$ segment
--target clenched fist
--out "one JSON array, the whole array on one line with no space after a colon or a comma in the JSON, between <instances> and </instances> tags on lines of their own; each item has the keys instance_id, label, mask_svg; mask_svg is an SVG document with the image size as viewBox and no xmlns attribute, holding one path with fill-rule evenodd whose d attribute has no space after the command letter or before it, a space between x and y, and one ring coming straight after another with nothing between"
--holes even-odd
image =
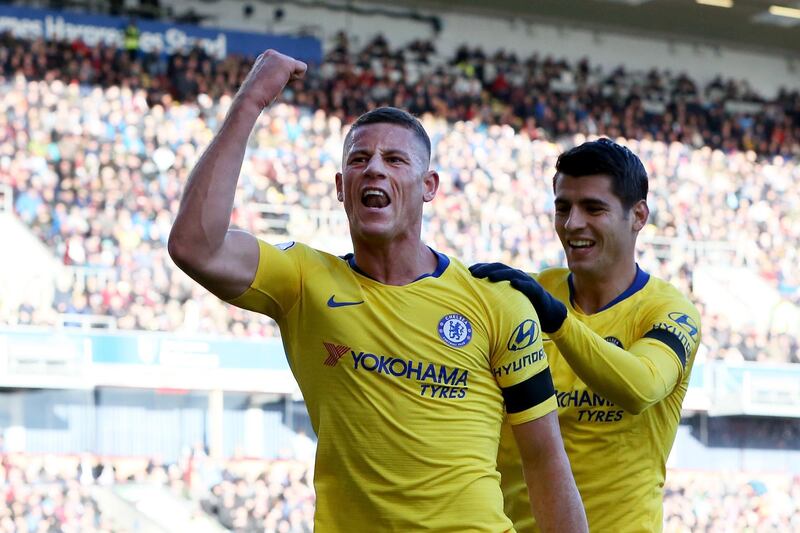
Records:
<instances>
[{"instance_id":1,"label":"clenched fist","mask_svg":"<svg viewBox=\"0 0 800 533\"><path fill-rule=\"evenodd\" d=\"M239 90L237 97L244 98L252 101L262 109L272 103L289 81L300 79L304 76L307 69L307 64L271 49L259 55Z\"/></svg>"}]
</instances>

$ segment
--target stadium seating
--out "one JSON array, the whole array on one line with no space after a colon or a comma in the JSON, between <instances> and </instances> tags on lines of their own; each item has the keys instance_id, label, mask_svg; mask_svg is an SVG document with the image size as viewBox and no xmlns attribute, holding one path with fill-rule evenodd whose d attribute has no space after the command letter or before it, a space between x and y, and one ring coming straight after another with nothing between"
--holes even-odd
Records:
<instances>
[{"instance_id":1,"label":"stadium seating","mask_svg":"<svg viewBox=\"0 0 800 533\"><path fill-rule=\"evenodd\" d=\"M184 58L172 57L163 73L146 56L135 65L124 65L131 76L122 80L108 69L98 69L101 59L125 63L131 59L113 49L52 42L25 43L5 37L9 51L4 62L7 89L0 107L4 123L0 183L10 187L15 212L63 262L49 306L7 301L0 314L13 324L57 324L111 321L116 328L268 336L277 334L273 321L224 306L173 267L164 247L180 191L192 165L227 109L231 92L244 71L241 59L213 62L196 51ZM389 52L379 40L355 55L340 46L320 69L260 121L243 169L234 223L274 239L290 235L330 243L326 231L347 235L331 189L340 154L343 121L364 109L355 103L407 105L417 112L442 111L423 119L435 142L434 166L442 175L442 190L425 224L426 238L437 248L470 261L501 260L532 270L562 263L563 255L549 223L551 197L549 181L557 153L584 138L582 134L566 136L535 121L522 123L504 115L518 129L494 124L493 113L455 114L456 101L415 107L411 101L370 98L389 82L394 93L405 94L398 81L415 79L393 74L389 65L427 64L424 51ZM641 123L638 139L626 142L643 157L651 177L651 223L643 235L642 266L687 290L693 289L694 277L711 260L759 277L791 306L800 301L798 226L792 198L796 197L798 168L791 159L736 150L738 140L720 144L728 151L693 147L704 140L662 142ZM708 357L735 360L798 362L797 331L772 324L735 324L714 301L698 300L709 305L703 319ZM218 70L208 81L215 89L199 95L179 95L170 85L182 69ZM464 52L451 65L425 66L449 84L476 78L463 67L475 54ZM569 66L550 60L525 65L549 79ZM363 79L364 67L383 60L385 80ZM496 74L515 62L512 57L483 62ZM586 82L604 83L588 65L577 65ZM624 133L621 129L583 128L573 121L576 131ZM52 62L55 52L73 53L75 61ZM496 110L493 97L478 108ZM306 209L305 219L299 221L295 205ZM541 116L562 114L556 105ZM492 92L474 87L482 99ZM360 97L356 86L372 87ZM545 88L533 84L531 95Z\"/></svg>"},{"instance_id":2,"label":"stadium seating","mask_svg":"<svg viewBox=\"0 0 800 533\"><path fill-rule=\"evenodd\" d=\"M105 533L124 530L99 511L97 503L90 495L97 488L115 489L145 483L158 485L198 505L225 528L238 533L273 532L308 532L312 531L314 496L310 478L313 472L309 463L295 460L260 460L232 459L218 463L205 458L165 465L152 458L106 458L89 455L79 456L43 456L27 454L2 455L3 468L0 472L0 496L5 504L0 510L0 531L6 533L27 531L32 532L53 530L66 532ZM778 532L795 531L800 527L800 478L773 472L735 473L717 473L693 470L669 470L665 488L664 511L665 533L683 533L691 531L741 531Z\"/></svg>"},{"instance_id":3,"label":"stadium seating","mask_svg":"<svg viewBox=\"0 0 800 533\"><path fill-rule=\"evenodd\" d=\"M800 478L777 474L763 473L715 473L695 471L669 471L665 485L664 508L664 533L680 533L700 531L739 531L778 532L795 531L800 525Z\"/></svg>"}]
</instances>

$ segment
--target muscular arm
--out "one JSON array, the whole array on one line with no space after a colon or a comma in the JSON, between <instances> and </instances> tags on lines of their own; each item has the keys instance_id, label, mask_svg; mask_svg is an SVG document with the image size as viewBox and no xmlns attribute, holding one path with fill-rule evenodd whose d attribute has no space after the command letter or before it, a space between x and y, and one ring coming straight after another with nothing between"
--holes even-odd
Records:
<instances>
[{"instance_id":1,"label":"muscular arm","mask_svg":"<svg viewBox=\"0 0 800 533\"><path fill-rule=\"evenodd\" d=\"M238 178L244 156L247 140L262 109L271 103L290 79L303 76L306 64L270 50L259 56L236 96L222 126L191 172L182 197L179 210L169 237L168 248L170 255L177 265L200 284L222 299L229 299L240 295L250 286L258 267L259 247L256 238L247 232L230 229L230 220Z\"/></svg>"},{"instance_id":2,"label":"muscular arm","mask_svg":"<svg viewBox=\"0 0 800 533\"><path fill-rule=\"evenodd\" d=\"M237 296L247 289L255 274L258 264L258 245L254 236L248 233L229 229L230 220L236 187L248 136L261 110L253 102L237 99L233 104L221 128L194 168L186 185L172 230L169 237L168 248L170 255L178 266L199 283L221 298L226 299Z\"/></svg>"},{"instance_id":3,"label":"muscular arm","mask_svg":"<svg viewBox=\"0 0 800 533\"><path fill-rule=\"evenodd\" d=\"M627 351L612 344L569 314L562 326L550 335L564 358L578 375L591 389L617 404L630 413L637 414L663 399L672 392L682 377L683 371L680 356L676 357L675 349L684 350L676 337L672 348L662 340L646 337L635 342ZM684 363L689 354L684 354Z\"/></svg>"},{"instance_id":4,"label":"muscular arm","mask_svg":"<svg viewBox=\"0 0 800 533\"><path fill-rule=\"evenodd\" d=\"M527 484L532 511L537 523L543 532L587 532L588 527L583 505L574 480L560 434L556 412L552 412L547 415L532 421L512 427L522 460L524 476Z\"/></svg>"}]
</instances>

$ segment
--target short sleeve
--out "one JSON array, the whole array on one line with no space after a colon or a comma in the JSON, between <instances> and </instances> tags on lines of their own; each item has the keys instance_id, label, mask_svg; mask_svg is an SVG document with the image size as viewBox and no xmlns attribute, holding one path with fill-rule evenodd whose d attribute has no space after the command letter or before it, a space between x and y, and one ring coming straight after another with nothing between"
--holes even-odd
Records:
<instances>
[{"instance_id":1,"label":"short sleeve","mask_svg":"<svg viewBox=\"0 0 800 533\"><path fill-rule=\"evenodd\" d=\"M557 408L553 383L543 345L541 328L535 311L526 298L509 286L498 301L493 313L493 350L490 361L495 379L501 390L504 399L508 420L513 425L521 424L541 417Z\"/></svg>"},{"instance_id":2,"label":"short sleeve","mask_svg":"<svg viewBox=\"0 0 800 533\"><path fill-rule=\"evenodd\" d=\"M275 320L279 320L292 308L299 298L302 285L302 264L304 256L307 252L306 246L293 242L276 245L271 245L259 239L259 261L256 274L251 285L245 293L228 301L233 305L270 316Z\"/></svg>"}]
</instances>

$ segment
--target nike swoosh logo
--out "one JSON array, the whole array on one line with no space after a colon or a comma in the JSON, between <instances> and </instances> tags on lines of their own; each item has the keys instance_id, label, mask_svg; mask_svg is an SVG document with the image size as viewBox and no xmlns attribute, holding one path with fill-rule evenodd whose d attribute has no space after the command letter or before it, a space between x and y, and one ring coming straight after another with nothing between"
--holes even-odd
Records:
<instances>
[{"instance_id":1,"label":"nike swoosh logo","mask_svg":"<svg viewBox=\"0 0 800 533\"><path fill-rule=\"evenodd\" d=\"M357 305L364 303L364 301L340 302L335 301L335 295L332 295L327 302L328 307L334 308Z\"/></svg>"}]
</instances>

